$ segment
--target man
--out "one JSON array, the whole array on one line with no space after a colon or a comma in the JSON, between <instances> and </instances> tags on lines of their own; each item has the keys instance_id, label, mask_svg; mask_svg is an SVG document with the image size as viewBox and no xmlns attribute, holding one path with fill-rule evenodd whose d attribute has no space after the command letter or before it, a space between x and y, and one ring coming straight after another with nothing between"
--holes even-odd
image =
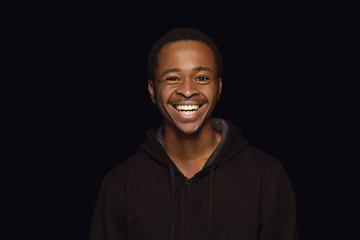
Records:
<instances>
[{"instance_id":1,"label":"man","mask_svg":"<svg viewBox=\"0 0 360 240\"><path fill-rule=\"evenodd\" d=\"M163 118L163 125L148 132L146 142L140 146L140 151L112 170L104 179L95 209L90 234L90 240L118 240L122 239L133 240L149 239L160 240L186 240L190 239L199 240L208 239L225 240L238 239L285 240L296 239L296 205L293 191L287 175L277 159L255 148L242 138L239 130L227 120L212 118L212 112L220 96L222 88L222 59L216 44L204 34L195 29L177 28L166 33L155 43L149 54L148 69L149 78L148 87L152 102L156 104Z\"/></svg>"}]
</instances>

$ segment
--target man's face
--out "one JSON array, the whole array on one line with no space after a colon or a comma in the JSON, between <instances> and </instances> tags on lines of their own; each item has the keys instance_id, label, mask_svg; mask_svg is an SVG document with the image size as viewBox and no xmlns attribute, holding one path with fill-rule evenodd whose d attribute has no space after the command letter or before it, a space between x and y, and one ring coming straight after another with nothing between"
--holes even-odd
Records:
<instances>
[{"instance_id":1,"label":"man's face","mask_svg":"<svg viewBox=\"0 0 360 240\"><path fill-rule=\"evenodd\" d=\"M157 104L159 110L163 117L165 126L174 128L185 134L192 134L197 132L209 119L221 92L222 80L216 77L217 72L215 58L211 49L204 43L197 41L187 40L168 43L163 46L158 56L158 67L156 71L156 78L155 83L149 80L149 92L153 102Z\"/></svg>"}]
</instances>

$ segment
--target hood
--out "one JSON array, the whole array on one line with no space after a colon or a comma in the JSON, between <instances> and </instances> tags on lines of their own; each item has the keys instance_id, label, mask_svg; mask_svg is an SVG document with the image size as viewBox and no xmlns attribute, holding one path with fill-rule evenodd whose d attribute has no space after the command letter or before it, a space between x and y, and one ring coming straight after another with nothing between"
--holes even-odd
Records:
<instances>
[{"instance_id":1,"label":"hood","mask_svg":"<svg viewBox=\"0 0 360 240\"><path fill-rule=\"evenodd\" d=\"M227 119L223 119L213 118L213 125L219 125L219 121L228 126L225 137L223 133L221 142L219 143L220 147L216 149L217 152L213 159L211 159L211 165L207 162L204 168L196 175L201 175L207 173L211 167L217 168L220 167L231 159L249 145L249 142L243 138L240 130ZM155 161L167 168L172 162L168 156L165 150L160 143L159 138L157 133L158 129L155 128L148 130L145 142L140 145L140 150L151 157Z\"/></svg>"}]
</instances>

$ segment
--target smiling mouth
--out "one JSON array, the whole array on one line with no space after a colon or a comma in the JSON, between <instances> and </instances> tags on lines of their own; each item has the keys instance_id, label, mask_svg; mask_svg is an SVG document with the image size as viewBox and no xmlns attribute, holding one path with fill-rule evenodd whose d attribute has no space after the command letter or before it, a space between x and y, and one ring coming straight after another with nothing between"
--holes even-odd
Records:
<instances>
[{"instance_id":1,"label":"smiling mouth","mask_svg":"<svg viewBox=\"0 0 360 240\"><path fill-rule=\"evenodd\" d=\"M173 105L174 108L182 114L185 115L191 115L195 113L201 106L200 104L196 104L194 105Z\"/></svg>"}]
</instances>

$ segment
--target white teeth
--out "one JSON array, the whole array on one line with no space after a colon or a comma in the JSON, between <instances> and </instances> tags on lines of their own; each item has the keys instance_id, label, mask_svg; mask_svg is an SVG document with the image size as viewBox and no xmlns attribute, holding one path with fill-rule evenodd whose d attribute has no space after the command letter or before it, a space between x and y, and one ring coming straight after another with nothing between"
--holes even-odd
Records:
<instances>
[{"instance_id":1,"label":"white teeth","mask_svg":"<svg viewBox=\"0 0 360 240\"><path fill-rule=\"evenodd\" d=\"M180 111L180 113L186 115L190 115L196 112L197 111Z\"/></svg>"},{"instance_id":2,"label":"white teeth","mask_svg":"<svg viewBox=\"0 0 360 240\"><path fill-rule=\"evenodd\" d=\"M176 109L180 111L194 111L198 110L200 106L198 105L176 105Z\"/></svg>"}]
</instances>

